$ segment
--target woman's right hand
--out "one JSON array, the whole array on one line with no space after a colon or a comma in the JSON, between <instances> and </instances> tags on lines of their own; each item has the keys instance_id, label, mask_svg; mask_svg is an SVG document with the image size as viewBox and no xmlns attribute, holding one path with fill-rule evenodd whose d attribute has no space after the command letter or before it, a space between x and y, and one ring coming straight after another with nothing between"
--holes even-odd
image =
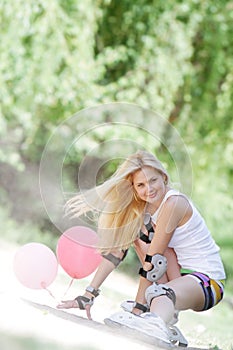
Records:
<instances>
[{"instance_id":1,"label":"woman's right hand","mask_svg":"<svg viewBox=\"0 0 233 350\"><path fill-rule=\"evenodd\" d=\"M87 319L92 320L91 314L90 311L92 304L93 306L94 298L91 298L91 299L84 296L78 296L79 300L81 300L81 304L80 301L78 303L77 298L73 300L60 301L62 302L56 306L58 307L56 308L61 309L79 308L82 310L86 310ZM78 304L80 303L80 305Z\"/></svg>"},{"instance_id":2,"label":"woman's right hand","mask_svg":"<svg viewBox=\"0 0 233 350\"><path fill-rule=\"evenodd\" d=\"M79 308L79 306L76 300L74 299L75 300L71 300L61 301L61 303L57 305L57 308L60 309L78 308Z\"/></svg>"}]
</instances>

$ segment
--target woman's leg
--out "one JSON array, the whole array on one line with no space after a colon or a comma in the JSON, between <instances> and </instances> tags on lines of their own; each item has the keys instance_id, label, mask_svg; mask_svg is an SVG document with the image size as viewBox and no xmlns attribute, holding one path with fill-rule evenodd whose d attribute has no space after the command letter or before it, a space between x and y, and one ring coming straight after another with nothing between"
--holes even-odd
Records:
<instances>
[{"instance_id":1,"label":"woman's leg","mask_svg":"<svg viewBox=\"0 0 233 350\"><path fill-rule=\"evenodd\" d=\"M170 281L175 279L179 277L181 277L180 270L180 266L178 263L176 254L173 248L167 248L164 253L164 255L167 259L167 270L166 274L167 276L167 280ZM163 283L165 282L161 282L159 283Z\"/></svg>"},{"instance_id":2,"label":"woman's leg","mask_svg":"<svg viewBox=\"0 0 233 350\"><path fill-rule=\"evenodd\" d=\"M134 240L134 247L138 257L142 265L144 263L145 257L148 250L148 246L146 243L139 239L138 238L135 242ZM137 293L136 299L140 300L141 305L146 303L145 293L144 292L142 293ZM144 281L144 285L143 290L145 290L153 283L145 279ZM138 314L138 315L142 313L142 311L138 309L134 308L133 313Z\"/></svg>"},{"instance_id":3,"label":"woman's leg","mask_svg":"<svg viewBox=\"0 0 233 350\"><path fill-rule=\"evenodd\" d=\"M200 311L203 309L205 302L205 296L201 285L197 279L192 277L191 275L187 275L185 276L184 276L174 280L167 283L167 286L171 287L175 292L176 296L176 308L180 310L184 310L191 309L195 311Z\"/></svg>"},{"instance_id":4,"label":"woman's leg","mask_svg":"<svg viewBox=\"0 0 233 350\"><path fill-rule=\"evenodd\" d=\"M134 241L134 248L139 259L142 265L144 263L145 257L147 253L148 249L148 245L146 243L139 239L138 239Z\"/></svg>"},{"instance_id":5,"label":"woman's leg","mask_svg":"<svg viewBox=\"0 0 233 350\"><path fill-rule=\"evenodd\" d=\"M165 257L166 255L168 267L166 272L157 282L157 283L162 284L166 284L170 279L174 279L180 277L180 267L178 264L176 255L173 249L169 248L167 248L164 254ZM148 250L148 245L144 242L139 239L134 242L134 247L137 254L141 263L143 264L145 259L146 254ZM136 299L140 299L141 303L146 303L146 298L145 300L144 291L142 295L142 293L138 292ZM146 279L144 281L144 290L153 284ZM136 309L135 308L134 313L139 314L141 313L141 311ZM172 319L174 315L174 310L171 316L170 319Z\"/></svg>"},{"instance_id":6,"label":"woman's leg","mask_svg":"<svg viewBox=\"0 0 233 350\"><path fill-rule=\"evenodd\" d=\"M166 286L171 288L175 293L176 297L176 301L175 306L170 298L164 295L164 296L155 297L152 301L150 308L150 311L155 313L163 319L167 323L171 320L174 314L175 309L180 310L184 310L191 309L195 311L200 311L204 308L205 299L203 291L201 286L199 282L191 276L187 275L173 280L168 282Z\"/></svg>"}]
</instances>

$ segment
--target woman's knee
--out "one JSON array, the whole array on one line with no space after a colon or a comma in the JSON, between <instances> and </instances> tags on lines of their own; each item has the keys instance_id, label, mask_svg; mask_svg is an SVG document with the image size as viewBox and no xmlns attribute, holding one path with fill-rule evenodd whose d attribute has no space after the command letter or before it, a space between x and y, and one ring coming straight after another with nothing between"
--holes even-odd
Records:
<instances>
[{"instance_id":1,"label":"woman's knee","mask_svg":"<svg viewBox=\"0 0 233 350\"><path fill-rule=\"evenodd\" d=\"M195 311L200 311L203 309L205 302L205 298L201 285L195 280L194 279L187 276L183 276L167 283L168 286L174 290L176 297L176 302L175 307L179 310L186 310L191 309Z\"/></svg>"}]
</instances>

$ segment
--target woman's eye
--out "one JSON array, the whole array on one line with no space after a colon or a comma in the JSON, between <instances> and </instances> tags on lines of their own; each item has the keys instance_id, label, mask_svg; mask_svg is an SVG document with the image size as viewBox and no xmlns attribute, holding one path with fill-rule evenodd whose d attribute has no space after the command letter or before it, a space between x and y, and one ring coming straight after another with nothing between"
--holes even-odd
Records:
<instances>
[{"instance_id":1,"label":"woman's eye","mask_svg":"<svg viewBox=\"0 0 233 350\"><path fill-rule=\"evenodd\" d=\"M142 182L141 184L138 184L137 186L138 188L143 186Z\"/></svg>"}]
</instances>

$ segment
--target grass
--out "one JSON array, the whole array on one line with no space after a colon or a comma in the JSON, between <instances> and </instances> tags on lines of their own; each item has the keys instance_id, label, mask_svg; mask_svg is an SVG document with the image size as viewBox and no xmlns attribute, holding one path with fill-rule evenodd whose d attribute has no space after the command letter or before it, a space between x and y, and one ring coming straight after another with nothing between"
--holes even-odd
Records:
<instances>
[{"instance_id":1,"label":"grass","mask_svg":"<svg viewBox=\"0 0 233 350\"><path fill-rule=\"evenodd\" d=\"M233 326L233 309L229 307L228 303L225 301L223 301L213 309L201 313L190 311L185 311L180 314L180 320L179 324L180 328L184 331L185 336L189 339L191 345L207 347L217 350L219 349L224 350L233 350L233 340L232 336Z\"/></svg>"},{"instance_id":2,"label":"grass","mask_svg":"<svg viewBox=\"0 0 233 350\"><path fill-rule=\"evenodd\" d=\"M59 345L55 343L41 340L30 337L12 335L0 333L0 338L1 350L7 350L11 349L16 350L39 350L43 349L50 350L77 350L77 346L64 346L64 344L60 345ZM81 350L97 350L98 348L91 347L87 346L79 346L78 349Z\"/></svg>"}]
</instances>

